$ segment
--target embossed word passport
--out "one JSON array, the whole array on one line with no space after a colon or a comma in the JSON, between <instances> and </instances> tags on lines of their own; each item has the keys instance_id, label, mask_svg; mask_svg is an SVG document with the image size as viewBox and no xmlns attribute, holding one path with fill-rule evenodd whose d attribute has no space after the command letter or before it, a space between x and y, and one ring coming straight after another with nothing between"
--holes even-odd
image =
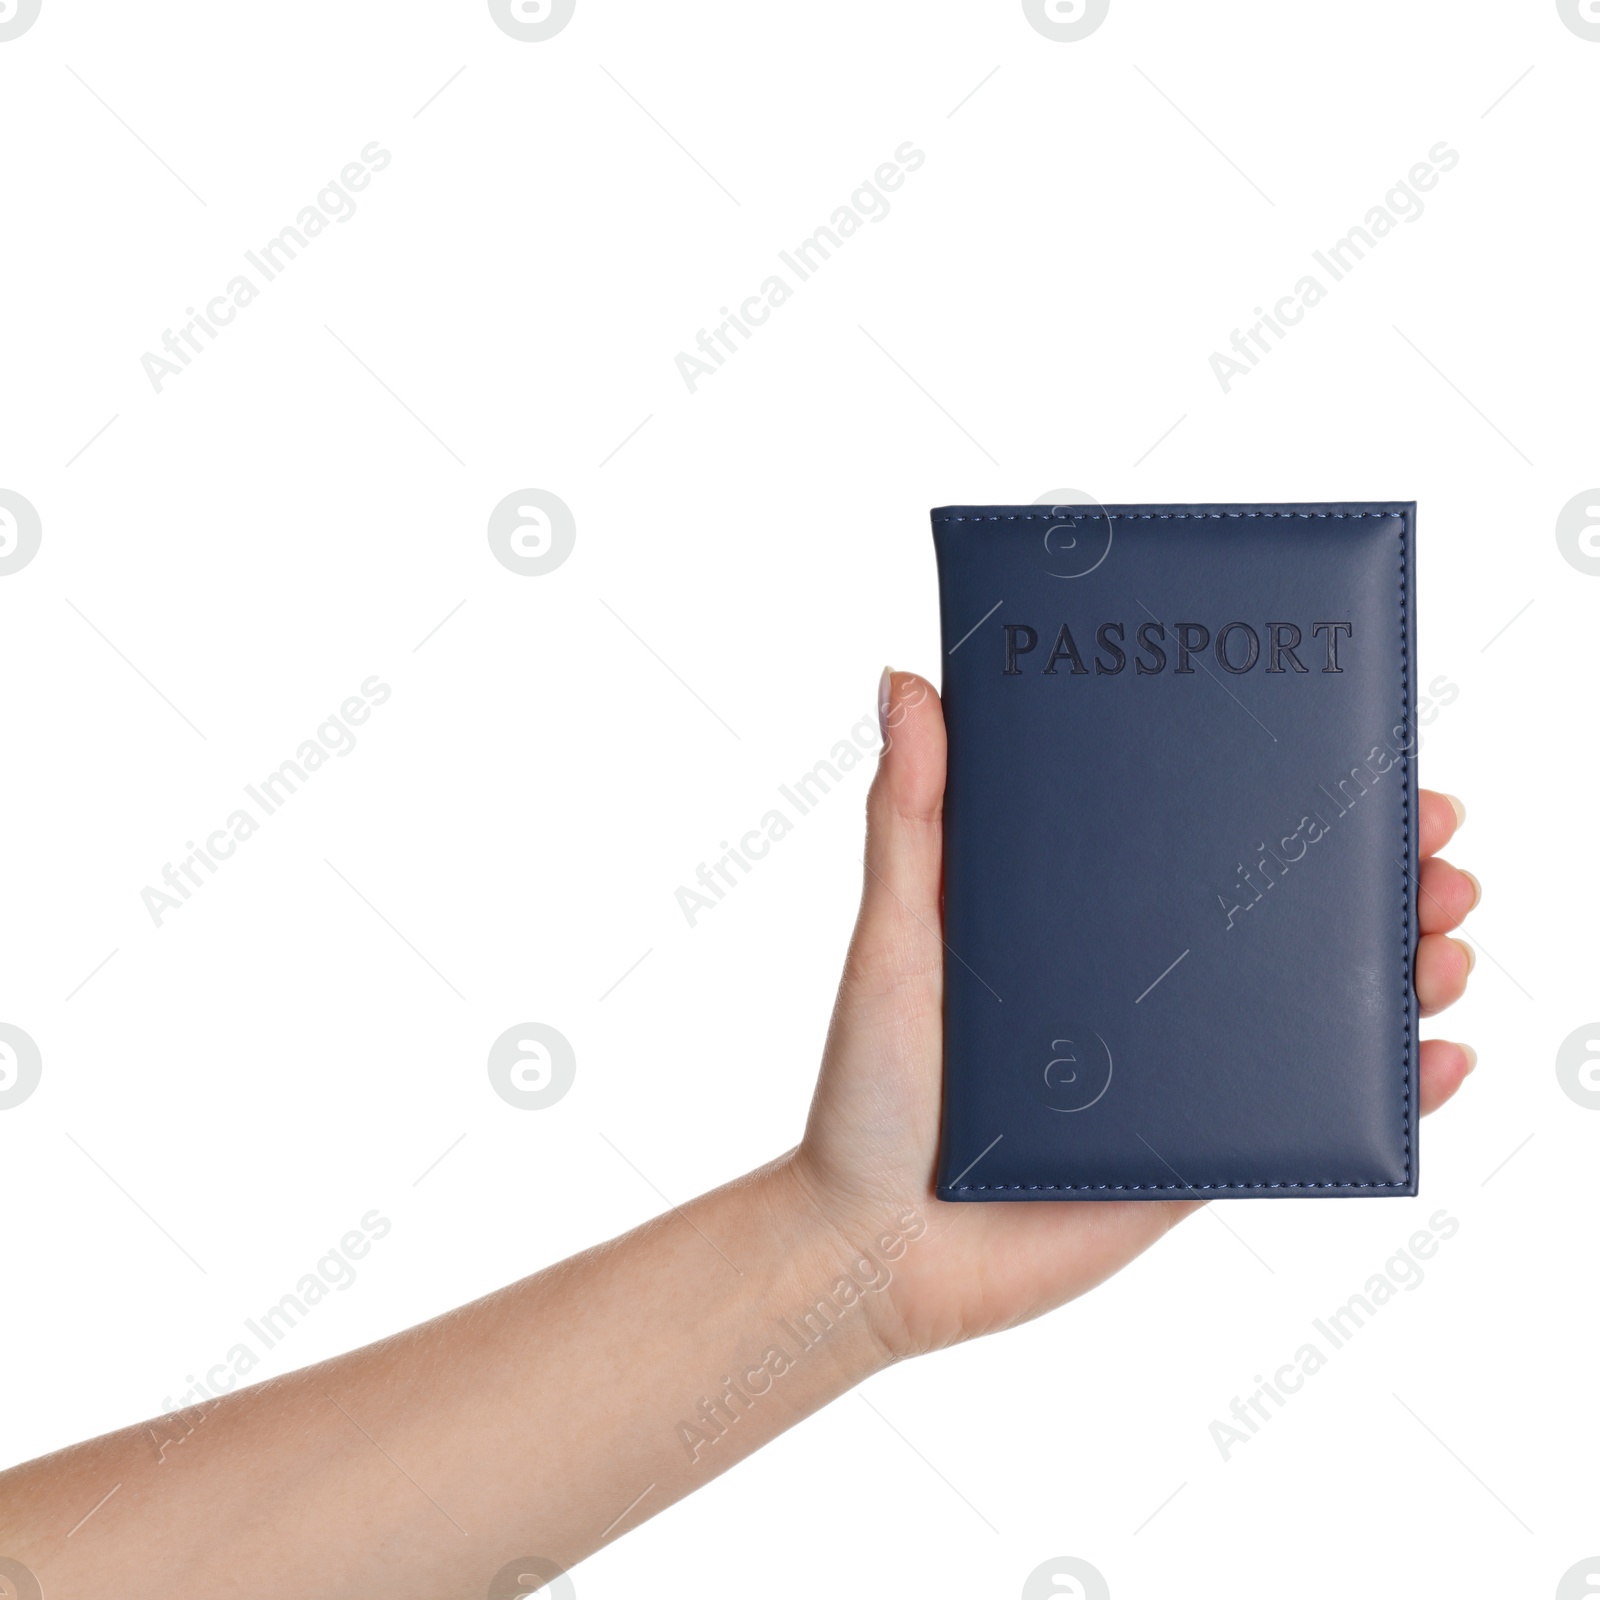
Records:
<instances>
[{"instance_id":1,"label":"embossed word passport","mask_svg":"<svg viewBox=\"0 0 1600 1600\"><path fill-rule=\"evenodd\" d=\"M945 812L945 1083L937 1194L946 1201L1414 1195L1417 1191L1417 1011L1412 987L1417 859L1413 502L949 507L932 512L940 582L949 767Z\"/></svg>"}]
</instances>

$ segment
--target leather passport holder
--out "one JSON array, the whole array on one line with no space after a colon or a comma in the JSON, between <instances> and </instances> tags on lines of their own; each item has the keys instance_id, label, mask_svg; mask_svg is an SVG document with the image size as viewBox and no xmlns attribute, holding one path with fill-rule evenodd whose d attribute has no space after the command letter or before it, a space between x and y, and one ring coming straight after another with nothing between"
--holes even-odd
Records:
<instances>
[{"instance_id":1,"label":"leather passport holder","mask_svg":"<svg viewBox=\"0 0 1600 1600\"><path fill-rule=\"evenodd\" d=\"M945 1081L937 1193L945 1201L1415 1195L1417 1191L1417 1013L1412 987L1417 866L1414 678L1414 503L948 507L932 512L940 584L949 769L945 809Z\"/></svg>"}]
</instances>

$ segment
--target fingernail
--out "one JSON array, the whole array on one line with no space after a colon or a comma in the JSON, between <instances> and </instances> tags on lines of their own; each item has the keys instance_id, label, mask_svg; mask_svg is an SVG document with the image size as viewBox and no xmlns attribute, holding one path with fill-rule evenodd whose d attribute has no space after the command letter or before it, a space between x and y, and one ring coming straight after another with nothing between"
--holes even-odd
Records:
<instances>
[{"instance_id":1,"label":"fingernail","mask_svg":"<svg viewBox=\"0 0 1600 1600\"><path fill-rule=\"evenodd\" d=\"M892 687L892 667L885 666L880 677L878 691L878 713L881 737L886 746L889 738L889 730L888 721L891 707Z\"/></svg>"},{"instance_id":2,"label":"fingernail","mask_svg":"<svg viewBox=\"0 0 1600 1600\"><path fill-rule=\"evenodd\" d=\"M1474 948L1464 940L1458 939L1452 939L1452 943L1462 950L1467 958L1468 966L1467 970L1469 978L1476 965L1476 956Z\"/></svg>"},{"instance_id":3,"label":"fingernail","mask_svg":"<svg viewBox=\"0 0 1600 1600\"><path fill-rule=\"evenodd\" d=\"M1465 1044L1457 1044L1467 1062L1467 1073L1474 1071L1478 1062L1478 1053L1472 1046Z\"/></svg>"},{"instance_id":4,"label":"fingernail","mask_svg":"<svg viewBox=\"0 0 1600 1600\"><path fill-rule=\"evenodd\" d=\"M1473 873L1464 869L1458 869L1469 879L1474 889L1474 898L1468 910L1475 909L1482 899L1482 887L1480 882Z\"/></svg>"},{"instance_id":5,"label":"fingernail","mask_svg":"<svg viewBox=\"0 0 1600 1600\"><path fill-rule=\"evenodd\" d=\"M1445 797L1451 806L1455 815L1457 829L1464 825L1466 818L1466 810L1463 802L1457 797L1452 794L1446 794Z\"/></svg>"}]
</instances>

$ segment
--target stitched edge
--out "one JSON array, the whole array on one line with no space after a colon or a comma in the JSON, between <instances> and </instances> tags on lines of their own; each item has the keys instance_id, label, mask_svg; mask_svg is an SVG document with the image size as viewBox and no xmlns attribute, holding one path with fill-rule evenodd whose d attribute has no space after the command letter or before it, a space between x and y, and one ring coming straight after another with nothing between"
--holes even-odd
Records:
<instances>
[{"instance_id":1,"label":"stitched edge","mask_svg":"<svg viewBox=\"0 0 1600 1600\"><path fill-rule=\"evenodd\" d=\"M1412 896L1410 879L1411 837L1410 792L1412 785L1411 755L1408 748L1403 760L1401 862L1401 958L1403 1003L1402 1022L1404 1045L1402 1093L1402 1115L1405 1145L1405 1183L1408 1188L1413 1183L1411 1079L1412 1073L1412 976L1410 959L1412 942ZM1409 518L1402 514L1399 545L1399 591L1402 723L1411 726L1411 693L1410 689L1408 551Z\"/></svg>"},{"instance_id":2,"label":"stitched edge","mask_svg":"<svg viewBox=\"0 0 1600 1600\"><path fill-rule=\"evenodd\" d=\"M1301 1181L1182 1184L1020 1184L964 1185L944 1188L941 1192L956 1194L975 1192L1079 1190L1118 1192L1147 1190L1152 1191L1205 1192L1235 1189L1364 1189L1403 1188L1409 1186L1409 1179L1402 1181L1346 1182L1336 1181Z\"/></svg>"},{"instance_id":3,"label":"stitched edge","mask_svg":"<svg viewBox=\"0 0 1600 1600\"><path fill-rule=\"evenodd\" d=\"M1327 1190L1408 1189L1412 1186L1411 1030L1411 911L1409 887L1411 757L1407 753L1402 774L1402 851L1401 914L1403 997L1402 1023L1403 1029L1402 1121L1405 1144L1405 1178L1397 1181L1278 1181L1189 1184L988 1184L936 1185L936 1194L1096 1191L1103 1192L1218 1192L1230 1190L1315 1189ZM1397 518L1400 522L1399 551L1399 604L1402 718L1408 721L1411 701L1409 670L1409 593L1407 571L1409 516L1402 510L1352 512L1247 511L1243 512L1100 512L1113 520L1156 520L1246 518ZM1064 519L1046 512L934 517L934 523L1035 520L1058 522Z\"/></svg>"},{"instance_id":4,"label":"stitched edge","mask_svg":"<svg viewBox=\"0 0 1600 1600\"><path fill-rule=\"evenodd\" d=\"M1398 510L1384 510L1352 512L1252 511L1198 512L1106 512L1084 507L1086 513L1093 516L1105 516L1113 520L1179 520L1186 519L1213 520L1251 518L1349 519L1398 517L1404 522L1406 513ZM933 516L934 523L1035 520L1058 522L1072 519L1047 512ZM1402 529L1402 554L1404 546L1404 533Z\"/></svg>"}]
</instances>

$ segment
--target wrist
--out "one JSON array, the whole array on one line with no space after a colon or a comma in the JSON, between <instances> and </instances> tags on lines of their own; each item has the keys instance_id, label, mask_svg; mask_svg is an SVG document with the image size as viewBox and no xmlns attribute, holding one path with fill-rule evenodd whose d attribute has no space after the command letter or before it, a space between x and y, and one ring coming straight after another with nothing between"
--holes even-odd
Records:
<instances>
[{"instance_id":1,"label":"wrist","mask_svg":"<svg viewBox=\"0 0 1600 1600\"><path fill-rule=\"evenodd\" d=\"M903 1358L911 1349L892 1287L906 1255L927 1232L927 1220L921 1209L910 1205L866 1204L838 1207L810 1169L801 1150L796 1149L753 1176L764 1186L787 1243L790 1272L774 1308L792 1333L810 1341L813 1350L830 1344L850 1387Z\"/></svg>"}]
</instances>

